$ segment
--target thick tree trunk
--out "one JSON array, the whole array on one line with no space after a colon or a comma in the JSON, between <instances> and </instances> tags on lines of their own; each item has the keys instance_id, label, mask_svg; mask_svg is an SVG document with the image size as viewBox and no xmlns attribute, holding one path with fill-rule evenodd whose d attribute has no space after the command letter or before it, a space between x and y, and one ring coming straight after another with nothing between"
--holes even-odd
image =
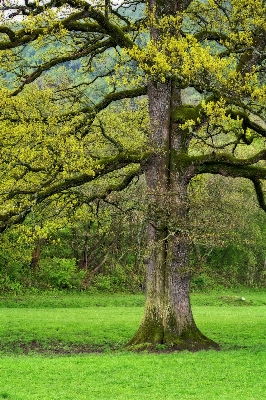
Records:
<instances>
[{"instance_id":1,"label":"thick tree trunk","mask_svg":"<svg viewBox=\"0 0 266 400\"><path fill-rule=\"evenodd\" d=\"M144 318L137 332L128 344L130 348L140 349L156 349L160 344L172 349L186 349L194 351L201 349L218 348L217 344L203 335L196 326L193 317L190 304L190 282L191 272L189 264L190 247L188 213L187 188L192 175L192 167L176 160L182 160L182 155L187 154L188 142L188 134L180 129L178 122L173 122L171 116L173 110L180 105L180 91L172 81L164 83L150 83L148 91L149 99L149 111L151 123L152 140L155 150L153 157L149 160L146 166L146 177L149 200L149 216L148 239L149 256L147 263L146 301Z\"/></svg>"}]
</instances>

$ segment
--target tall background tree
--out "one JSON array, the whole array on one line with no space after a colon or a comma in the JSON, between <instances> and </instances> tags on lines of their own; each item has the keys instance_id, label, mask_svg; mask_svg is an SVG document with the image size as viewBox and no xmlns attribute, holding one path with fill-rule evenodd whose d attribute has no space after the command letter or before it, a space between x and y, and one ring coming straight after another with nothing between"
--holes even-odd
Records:
<instances>
[{"instance_id":1,"label":"tall background tree","mask_svg":"<svg viewBox=\"0 0 266 400\"><path fill-rule=\"evenodd\" d=\"M2 173L5 177L0 190L2 206L0 217L2 231L12 224L23 221L34 205L62 193L78 198L76 187L86 186L87 200L105 196L112 190L123 189L143 169L146 177L148 201L148 240L145 314L139 329L128 345L150 349L160 343L175 348L198 349L218 346L200 332L195 324L190 307L189 292L192 269L190 262L191 237L188 190L189 184L195 177L206 173L245 178L252 181L260 206L266 210L262 181L266 178L265 119L265 2L261 0L206 1L176 0L123 1L118 4L111 1L57 1L46 2L2 2L1 49L1 67L10 81L2 90L1 141ZM133 100L148 94L149 129L145 117L144 105ZM67 62L71 68L71 74L55 68ZM61 80L59 89L53 71ZM31 57L24 53L28 47ZM123 107L127 108L125 117Z\"/></svg>"}]
</instances>

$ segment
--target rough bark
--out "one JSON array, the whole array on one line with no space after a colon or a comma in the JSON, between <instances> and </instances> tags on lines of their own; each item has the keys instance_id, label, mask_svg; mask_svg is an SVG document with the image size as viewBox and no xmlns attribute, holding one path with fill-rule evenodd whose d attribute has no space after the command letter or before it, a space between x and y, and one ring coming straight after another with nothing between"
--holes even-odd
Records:
<instances>
[{"instance_id":1,"label":"rough bark","mask_svg":"<svg viewBox=\"0 0 266 400\"><path fill-rule=\"evenodd\" d=\"M175 108L181 105L180 89L175 86L175 82L169 81L164 83L157 82L150 82L148 86L149 110L151 125L151 140L154 147L154 154L147 163L145 171L149 198L149 212L148 243L149 255L147 259L146 290L146 301L144 318L137 332L128 344L130 348L140 349L156 349L160 344L172 349L185 349L193 351L210 348L218 348L217 344L203 335L195 324L190 305L190 284L191 272L189 264L190 247L188 213L187 190L191 176L191 166L185 163L176 163L177 158L182 159L182 155L187 155L189 140L188 133L181 130L178 121L173 121L171 117ZM158 2L156 12L162 11L167 13L176 11L179 7L178 2L171 0L164 11L165 6ZM156 2L151 0L150 7L154 6ZM154 33L158 39L158 31ZM169 11L169 4L173 7Z\"/></svg>"},{"instance_id":2,"label":"rough bark","mask_svg":"<svg viewBox=\"0 0 266 400\"><path fill-rule=\"evenodd\" d=\"M191 175L190 166L176 165L172 158L187 152L188 140L185 133L180 130L178 123L171 121L171 110L178 105L180 92L171 81L164 83L150 83L148 92L150 109L152 140L156 150L153 156L146 165L146 177L149 199L149 217L148 238L149 256L147 262L146 289L146 302L144 318L138 331L128 344L138 349L154 349L159 345L165 345L169 348L176 349L186 349L194 351L209 348L218 348L217 344L205 337L196 326L193 317L190 304L190 282L191 272L189 264L190 245L188 215L187 189Z\"/></svg>"}]
</instances>

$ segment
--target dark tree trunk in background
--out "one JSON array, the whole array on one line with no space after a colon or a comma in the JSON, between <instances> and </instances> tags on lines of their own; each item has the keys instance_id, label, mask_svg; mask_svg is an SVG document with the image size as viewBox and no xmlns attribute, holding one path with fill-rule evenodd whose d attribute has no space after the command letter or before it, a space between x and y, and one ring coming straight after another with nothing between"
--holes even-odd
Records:
<instances>
[{"instance_id":1,"label":"dark tree trunk in background","mask_svg":"<svg viewBox=\"0 0 266 400\"><path fill-rule=\"evenodd\" d=\"M89 232L85 232L83 244L81 255L79 263L79 268L81 269L88 270L88 246L89 236Z\"/></svg>"},{"instance_id":2,"label":"dark tree trunk in background","mask_svg":"<svg viewBox=\"0 0 266 400\"><path fill-rule=\"evenodd\" d=\"M137 332L128 344L132 347L154 349L156 345L163 344L174 349L181 349L196 350L210 348L218 348L217 344L203 335L196 326L191 310L190 301L190 282L191 274L189 258L190 252L189 226L187 192L189 182L192 177L193 171L190 165L177 161L187 154L189 142L188 134L180 129L178 122L174 122L171 117L173 110L181 104L180 90L174 83L170 80L164 83L156 82L150 82L148 87L149 107L149 112L151 124L151 139L156 151L147 163L145 172L149 199L148 255L146 281L146 301L144 318ZM156 14L173 14L181 7L178 1L163 2L151 0L150 7L156 6ZM159 37L159 32L155 30L151 32L155 39Z\"/></svg>"},{"instance_id":3,"label":"dark tree trunk in background","mask_svg":"<svg viewBox=\"0 0 266 400\"><path fill-rule=\"evenodd\" d=\"M39 266L41 253L41 247L44 240L40 238L39 238L35 247L32 251L31 262L30 261L30 266L32 270L37 270Z\"/></svg>"}]
</instances>

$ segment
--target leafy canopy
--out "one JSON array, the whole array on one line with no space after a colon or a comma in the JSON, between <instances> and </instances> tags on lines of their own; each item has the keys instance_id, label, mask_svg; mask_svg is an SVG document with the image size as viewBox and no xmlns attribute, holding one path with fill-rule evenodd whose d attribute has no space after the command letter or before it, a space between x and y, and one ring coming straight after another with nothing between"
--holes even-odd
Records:
<instances>
[{"instance_id":1,"label":"leafy canopy","mask_svg":"<svg viewBox=\"0 0 266 400\"><path fill-rule=\"evenodd\" d=\"M266 177L265 164L266 105L265 74L265 45L266 39L265 0L232 0L182 1L175 15L170 14L166 4L164 14L159 15L152 2L126 0L119 3L111 1L54 0L41 2L26 1L2 1L0 9L0 66L5 80L1 82L0 150L1 156L0 229L4 230L11 224L22 221L35 204L54 196L70 194L79 204L85 201L82 189L74 189L86 186L86 200L108 196L110 191L123 189L140 171L139 165L156 149L147 140L149 128L146 103L143 99L147 92L147 84L151 80L163 85L172 80L181 90L182 105L173 104L172 120L181 125L190 145L188 154L177 155L175 162L193 166L193 176L205 173L248 178L253 182L261 207L265 208L262 181Z\"/></svg>"}]
</instances>

